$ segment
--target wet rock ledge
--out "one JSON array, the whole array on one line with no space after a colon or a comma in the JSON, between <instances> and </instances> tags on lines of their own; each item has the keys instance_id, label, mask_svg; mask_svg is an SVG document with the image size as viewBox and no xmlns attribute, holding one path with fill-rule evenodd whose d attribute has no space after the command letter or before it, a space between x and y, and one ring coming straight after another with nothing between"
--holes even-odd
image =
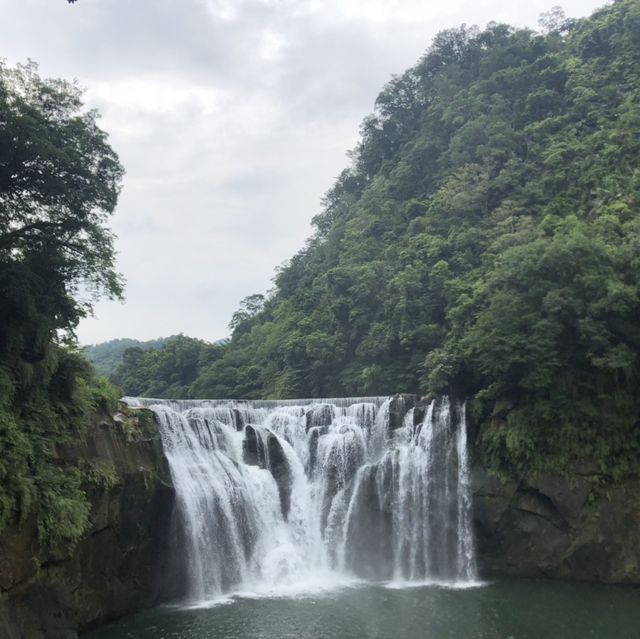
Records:
<instances>
[{"instance_id":1,"label":"wet rock ledge","mask_svg":"<svg viewBox=\"0 0 640 639\"><path fill-rule=\"evenodd\" d=\"M0 639L72 639L82 630L156 604L175 595L182 579L178 567L172 565L174 491L152 413L146 409L132 410L124 408L114 417L105 416L89 426L74 446L59 447L55 452L61 463L78 464L94 477L85 487L91 506L91 528L72 552L46 553L39 545L35 520L30 520L0 533Z\"/></svg>"},{"instance_id":2,"label":"wet rock ledge","mask_svg":"<svg viewBox=\"0 0 640 639\"><path fill-rule=\"evenodd\" d=\"M480 467L474 468L474 524L480 573L484 577L506 576L562 579L611 583L640 584L640 477L602 485L597 474L597 465L586 463L565 476L541 475L523 478L518 482L502 483L492 478Z\"/></svg>"}]
</instances>

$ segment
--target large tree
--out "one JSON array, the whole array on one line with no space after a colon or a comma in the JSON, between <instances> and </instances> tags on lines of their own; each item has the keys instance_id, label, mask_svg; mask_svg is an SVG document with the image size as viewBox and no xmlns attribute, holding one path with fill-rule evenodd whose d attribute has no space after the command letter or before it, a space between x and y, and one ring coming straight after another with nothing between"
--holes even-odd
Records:
<instances>
[{"instance_id":1,"label":"large tree","mask_svg":"<svg viewBox=\"0 0 640 639\"><path fill-rule=\"evenodd\" d=\"M77 540L86 527L88 509L81 487L79 469L60 467L52 454L57 444L72 438L101 400L101 391L93 378L89 363L68 347L79 319L91 311L93 302L100 296L120 297L123 283L114 268L114 241L106 224L116 205L123 169L107 141L107 134L97 126L97 113L83 107L81 89L74 83L40 78L33 63L10 69L0 62L0 528L17 516L35 510L42 541Z\"/></svg>"},{"instance_id":2,"label":"large tree","mask_svg":"<svg viewBox=\"0 0 640 639\"><path fill-rule=\"evenodd\" d=\"M66 313L58 317L59 328L70 328L90 307L90 299L100 294L119 296L122 290L121 281L114 269L113 236L104 225L116 206L123 169L107 141L107 135L97 126L97 112L83 109L82 93L77 84L59 80L40 79L34 63L12 69L0 64L0 258L3 264L28 261L36 255L46 257L52 278L57 275L64 280L67 295L74 298L75 303L69 301ZM82 284L85 293L92 294L81 301L74 295Z\"/></svg>"},{"instance_id":3,"label":"large tree","mask_svg":"<svg viewBox=\"0 0 640 639\"><path fill-rule=\"evenodd\" d=\"M105 225L116 204L123 170L103 131L97 126L97 112L83 108L81 89L75 83L40 78L34 63L12 69L0 64L0 357L11 367L19 357L30 361L41 359L53 338L72 333L80 318L90 312L95 299L101 295L116 297L122 294L122 280L115 270L113 236Z\"/></svg>"}]
</instances>

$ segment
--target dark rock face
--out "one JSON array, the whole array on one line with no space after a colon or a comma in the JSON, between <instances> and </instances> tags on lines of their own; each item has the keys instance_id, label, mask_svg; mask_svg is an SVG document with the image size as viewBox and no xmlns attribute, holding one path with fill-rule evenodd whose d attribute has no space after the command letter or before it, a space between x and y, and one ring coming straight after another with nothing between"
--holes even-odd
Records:
<instances>
[{"instance_id":1,"label":"dark rock face","mask_svg":"<svg viewBox=\"0 0 640 639\"><path fill-rule=\"evenodd\" d=\"M292 485L291 469L284 453L281 443L274 435L270 433L267 440L269 456L269 469L273 476L278 487L282 512L284 519L287 520L290 508Z\"/></svg>"},{"instance_id":2,"label":"dark rock face","mask_svg":"<svg viewBox=\"0 0 640 639\"><path fill-rule=\"evenodd\" d=\"M273 433L267 432L265 441L253 426L247 425L245 429L245 438L243 442L243 458L245 463L258 466L269 470L275 479L278 489L283 517L287 520L290 508L292 484L291 470L280 442Z\"/></svg>"},{"instance_id":3,"label":"dark rock face","mask_svg":"<svg viewBox=\"0 0 640 639\"><path fill-rule=\"evenodd\" d=\"M618 483L606 489L599 489L591 477L576 473L566 478L546 476L525 479L520 482L503 484L487 476L482 469L476 467L474 481L474 512L478 557L482 576L546 577L615 583L640 583L640 479L632 479Z\"/></svg>"},{"instance_id":4,"label":"dark rock face","mask_svg":"<svg viewBox=\"0 0 640 639\"><path fill-rule=\"evenodd\" d=\"M320 436L326 434L328 428L324 427L313 427L308 431L309 443L309 459L307 472L311 476L313 473L316 466L319 441Z\"/></svg>"},{"instance_id":5,"label":"dark rock face","mask_svg":"<svg viewBox=\"0 0 640 639\"><path fill-rule=\"evenodd\" d=\"M77 624L67 601L61 599L60 589L54 588L44 588L40 590L33 590L22 595L16 596L9 600L0 600L0 636L4 639L28 639L32 638L55 639L75 639L77 635Z\"/></svg>"},{"instance_id":6,"label":"dark rock face","mask_svg":"<svg viewBox=\"0 0 640 639\"><path fill-rule=\"evenodd\" d=\"M358 493L355 503L355 515L351 519L346 533L349 541L350 553L347 559L350 568L365 578L377 580L384 579L390 579L393 575L393 566L390 558L393 556L391 545L392 541L392 516L389 500L381 499L379 493L379 487L376 481L376 466L368 466L362 472L362 477L356 489ZM383 490L387 491L388 487L384 486Z\"/></svg>"},{"instance_id":7,"label":"dark rock face","mask_svg":"<svg viewBox=\"0 0 640 639\"><path fill-rule=\"evenodd\" d=\"M401 394L396 394L391 400L389 407L389 430L392 432L404 425L404 419L407 412L416 406L418 399L415 395Z\"/></svg>"},{"instance_id":8,"label":"dark rock face","mask_svg":"<svg viewBox=\"0 0 640 639\"><path fill-rule=\"evenodd\" d=\"M332 422L335 416L333 405L327 404L317 404L309 407L305 413L306 427L307 433L312 428L329 426Z\"/></svg>"},{"instance_id":9,"label":"dark rock face","mask_svg":"<svg viewBox=\"0 0 640 639\"><path fill-rule=\"evenodd\" d=\"M240 410L236 408L232 409L234 425L237 431L241 431L245 426L243 416Z\"/></svg>"},{"instance_id":10,"label":"dark rock face","mask_svg":"<svg viewBox=\"0 0 640 639\"><path fill-rule=\"evenodd\" d=\"M70 639L77 636L77 631L155 604L179 594L184 582L179 566L172 561L174 491L151 413L142 410L138 417L117 416L115 420L107 419L88 428L86 433L72 448L60 449L57 453L62 462L101 466L110 468L112 481L105 484L87 484L86 489L91 506L91 528L73 551L58 555L44 552L38 544L35 521L29 520L20 527L7 528L0 536L0 637L8 639ZM139 421L146 421L146 427L140 428Z\"/></svg>"},{"instance_id":11,"label":"dark rock face","mask_svg":"<svg viewBox=\"0 0 640 639\"><path fill-rule=\"evenodd\" d=\"M245 429L245 437L243 441L243 456L244 462L250 465L258 466L262 468L266 468L266 455L262 441L254 427L248 424Z\"/></svg>"}]
</instances>

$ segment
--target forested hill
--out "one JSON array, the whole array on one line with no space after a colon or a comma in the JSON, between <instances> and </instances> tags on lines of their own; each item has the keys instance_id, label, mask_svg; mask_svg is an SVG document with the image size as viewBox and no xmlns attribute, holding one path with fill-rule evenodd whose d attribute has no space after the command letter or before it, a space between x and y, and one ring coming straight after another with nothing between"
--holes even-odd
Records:
<instances>
[{"instance_id":1,"label":"forested hill","mask_svg":"<svg viewBox=\"0 0 640 639\"><path fill-rule=\"evenodd\" d=\"M540 458L558 464L557 452L597 456L621 473L637 464L640 447L640 299L640 1L620 0L583 20L566 20L557 12L548 16L540 33L492 23L484 31L462 27L440 33L420 62L384 87L376 101L374 114L365 119L350 167L344 170L324 199L322 212L314 218L315 234L276 276L274 293L262 304L256 295L235 315L232 342L201 367L187 393L199 397L287 397L385 394L393 391L448 392L471 399L473 415L483 424L484 452L498 464L522 468ZM509 408L506 421L495 418L503 407Z\"/></svg>"},{"instance_id":2,"label":"forested hill","mask_svg":"<svg viewBox=\"0 0 640 639\"><path fill-rule=\"evenodd\" d=\"M139 348L143 350L157 350L171 338L160 338L144 341L128 338L119 338L104 342L87 346L83 348L83 352L86 358L92 362L98 374L108 377L112 376L118 367L122 362L123 356L126 350L132 348Z\"/></svg>"}]
</instances>

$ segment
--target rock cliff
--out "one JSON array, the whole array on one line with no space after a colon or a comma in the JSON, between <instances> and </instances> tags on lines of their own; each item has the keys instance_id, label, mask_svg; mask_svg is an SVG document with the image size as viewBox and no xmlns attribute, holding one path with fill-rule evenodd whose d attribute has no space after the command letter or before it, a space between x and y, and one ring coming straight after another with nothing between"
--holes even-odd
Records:
<instances>
[{"instance_id":1,"label":"rock cliff","mask_svg":"<svg viewBox=\"0 0 640 639\"><path fill-rule=\"evenodd\" d=\"M124 409L123 413L96 421L74 445L55 450L61 462L83 467L88 478L85 488L91 504L91 528L71 553L46 551L39 545L35 520L30 520L0 533L0 639L74 639L81 630L181 595L185 570L175 560L175 495L152 413L145 409ZM473 474L474 520L478 562L482 579L504 576L555 578L640 584L640 478L604 484L595 464L585 463L564 477L541 475L501 484L476 463ZM398 426L407 407L424 411L425 401L409 396L398 396L390 412L390 428ZM253 454L259 465L259 451L247 445L245 455Z\"/></svg>"},{"instance_id":2,"label":"rock cliff","mask_svg":"<svg viewBox=\"0 0 640 639\"><path fill-rule=\"evenodd\" d=\"M77 636L77 631L155 604L175 594L180 588L179 570L170 564L173 522L174 492L152 414L144 409L97 420L73 446L55 450L60 462L80 466L88 478L85 487L91 506L91 528L72 551L46 551L39 545L35 521L29 519L18 526L4 530L0 537L0 639L70 639Z\"/></svg>"},{"instance_id":3,"label":"rock cliff","mask_svg":"<svg viewBox=\"0 0 640 639\"><path fill-rule=\"evenodd\" d=\"M475 468L474 507L476 539L481 574L486 577L505 576L555 578L613 583L640 583L640 479L630 479L602 486L592 468L585 465L564 477L543 475L523 479L519 482L502 483L487 476L483 469Z\"/></svg>"}]
</instances>

